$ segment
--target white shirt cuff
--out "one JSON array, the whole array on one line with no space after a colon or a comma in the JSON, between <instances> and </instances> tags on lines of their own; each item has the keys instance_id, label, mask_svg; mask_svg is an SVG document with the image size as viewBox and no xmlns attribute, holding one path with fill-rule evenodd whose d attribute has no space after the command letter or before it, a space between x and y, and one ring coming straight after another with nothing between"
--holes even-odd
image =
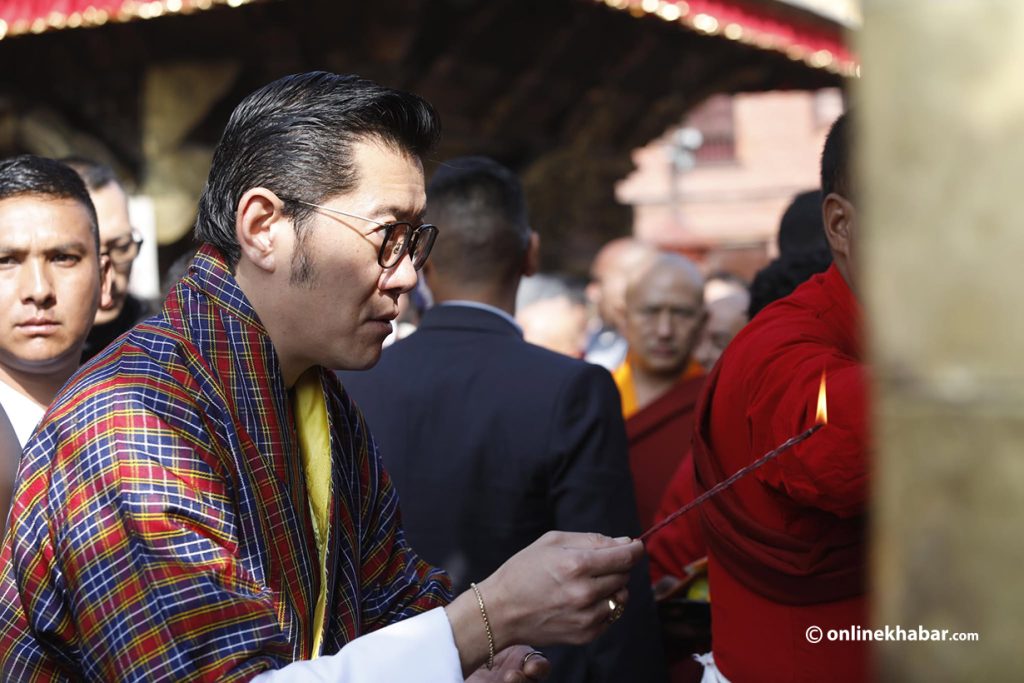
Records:
<instances>
[{"instance_id":1,"label":"white shirt cuff","mask_svg":"<svg viewBox=\"0 0 1024 683\"><path fill-rule=\"evenodd\" d=\"M421 683L426 680L435 683L463 683L461 663L445 608L436 608L427 612L396 623L355 639L343 647L337 654L289 664L281 669L263 672L253 679L253 683Z\"/></svg>"}]
</instances>

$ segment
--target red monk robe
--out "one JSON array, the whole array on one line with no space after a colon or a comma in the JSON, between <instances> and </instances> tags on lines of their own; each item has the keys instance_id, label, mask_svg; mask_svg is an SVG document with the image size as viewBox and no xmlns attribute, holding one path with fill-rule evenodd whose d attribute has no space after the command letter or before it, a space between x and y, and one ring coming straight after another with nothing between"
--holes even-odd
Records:
<instances>
[{"instance_id":1,"label":"red monk robe","mask_svg":"<svg viewBox=\"0 0 1024 683\"><path fill-rule=\"evenodd\" d=\"M691 510L668 525L657 531L646 543L652 583L656 583L665 576L686 577L685 567L707 555L707 546L704 540L699 511ZM688 450L669 483L654 516L654 522L661 521L695 498L694 466L692 452Z\"/></svg>"},{"instance_id":2,"label":"red monk robe","mask_svg":"<svg viewBox=\"0 0 1024 683\"><path fill-rule=\"evenodd\" d=\"M678 381L667 391L652 402L638 410L632 383L629 359L612 374L621 393L629 447L629 459L636 495L639 522L642 529L648 528L652 523L661 498L673 474L689 450L694 424L696 404L705 380L703 369L696 361L691 362Z\"/></svg>"},{"instance_id":3,"label":"red monk robe","mask_svg":"<svg viewBox=\"0 0 1024 683\"><path fill-rule=\"evenodd\" d=\"M847 642L809 642L806 633L812 625L827 631L867 625L864 583L865 502L868 489L868 468L865 370L861 361L858 304L835 265L757 315L733 341L710 376L698 410L698 430L694 440L695 491L698 495L783 442L813 425L821 372L827 371L828 426L701 506L701 517L708 545L714 658L721 673L735 683L750 681L823 682L864 681L867 669L867 644Z\"/></svg>"}]
</instances>

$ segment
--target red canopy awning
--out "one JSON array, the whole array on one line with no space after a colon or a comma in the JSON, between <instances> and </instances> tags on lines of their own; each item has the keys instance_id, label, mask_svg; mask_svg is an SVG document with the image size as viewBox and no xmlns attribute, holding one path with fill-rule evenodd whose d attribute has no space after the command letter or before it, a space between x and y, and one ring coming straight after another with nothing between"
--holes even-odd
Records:
<instances>
[{"instance_id":1,"label":"red canopy awning","mask_svg":"<svg viewBox=\"0 0 1024 683\"><path fill-rule=\"evenodd\" d=\"M857 75L859 68L857 59L845 44L842 26L809 10L801 12L784 3L765 0L595 0L614 9L627 11L636 16L653 15L670 22L677 22L695 32L719 36L767 50L779 52L817 69L823 69L846 76ZM112 21L118 22L205 10L217 5L238 7L254 0L0 0L0 38L28 33L39 33L57 29L96 26Z\"/></svg>"},{"instance_id":2,"label":"red canopy awning","mask_svg":"<svg viewBox=\"0 0 1024 683\"><path fill-rule=\"evenodd\" d=\"M856 76L859 72L859 61L845 43L844 28L831 19L817 15L810 10L800 11L787 4L761 0L595 0L614 9L626 11L637 17L652 15L669 22L676 22L696 32L719 36L763 49L782 53L796 61L802 61L812 68L823 69L846 76Z\"/></svg>"},{"instance_id":3,"label":"red canopy awning","mask_svg":"<svg viewBox=\"0 0 1024 683\"><path fill-rule=\"evenodd\" d=\"M156 0L150 1L128 0L0 0L0 39L28 33L41 33L50 30L96 26L111 22L119 22L206 10L216 6L236 7L246 4L254 0Z\"/></svg>"}]
</instances>

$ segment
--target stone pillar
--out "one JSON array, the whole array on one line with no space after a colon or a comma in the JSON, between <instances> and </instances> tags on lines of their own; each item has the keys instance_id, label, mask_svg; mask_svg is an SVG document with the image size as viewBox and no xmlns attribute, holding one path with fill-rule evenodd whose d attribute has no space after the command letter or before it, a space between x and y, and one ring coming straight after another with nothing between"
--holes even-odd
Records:
<instances>
[{"instance_id":1,"label":"stone pillar","mask_svg":"<svg viewBox=\"0 0 1024 683\"><path fill-rule=\"evenodd\" d=\"M1024 378L1024 225L1016 204L1024 193L1024 4L1015 0L864 0L865 24L860 41L864 77L858 88L861 207L860 223L862 275L868 312L869 340L876 380L873 555L874 624L978 633L978 642L886 642L876 648L880 681L1016 681L1024 670Z\"/></svg>"}]
</instances>

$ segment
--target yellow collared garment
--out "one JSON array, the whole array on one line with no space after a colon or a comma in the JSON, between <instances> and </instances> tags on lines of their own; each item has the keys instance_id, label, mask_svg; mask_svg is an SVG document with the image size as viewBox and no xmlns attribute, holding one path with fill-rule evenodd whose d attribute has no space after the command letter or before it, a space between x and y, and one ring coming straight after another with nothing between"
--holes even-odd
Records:
<instances>
[{"instance_id":1,"label":"yellow collared garment","mask_svg":"<svg viewBox=\"0 0 1024 683\"><path fill-rule=\"evenodd\" d=\"M320 587L314 613L314 636L311 657L320 656L326 608L327 576L327 545L330 529L330 516L329 511L331 476L331 457L330 438L326 405L318 368L314 366L301 375L295 386L295 417L304 473L320 566Z\"/></svg>"},{"instance_id":2,"label":"yellow collared garment","mask_svg":"<svg viewBox=\"0 0 1024 683\"><path fill-rule=\"evenodd\" d=\"M627 420L639 411L633 380L633 372L629 354L626 358L611 374L620 394L623 414L623 419ZM699 362L691 358L688 362L687 366L680 376L680 380L686 380L703 375L704 371Z\"/></svg>"}]
</instances>

